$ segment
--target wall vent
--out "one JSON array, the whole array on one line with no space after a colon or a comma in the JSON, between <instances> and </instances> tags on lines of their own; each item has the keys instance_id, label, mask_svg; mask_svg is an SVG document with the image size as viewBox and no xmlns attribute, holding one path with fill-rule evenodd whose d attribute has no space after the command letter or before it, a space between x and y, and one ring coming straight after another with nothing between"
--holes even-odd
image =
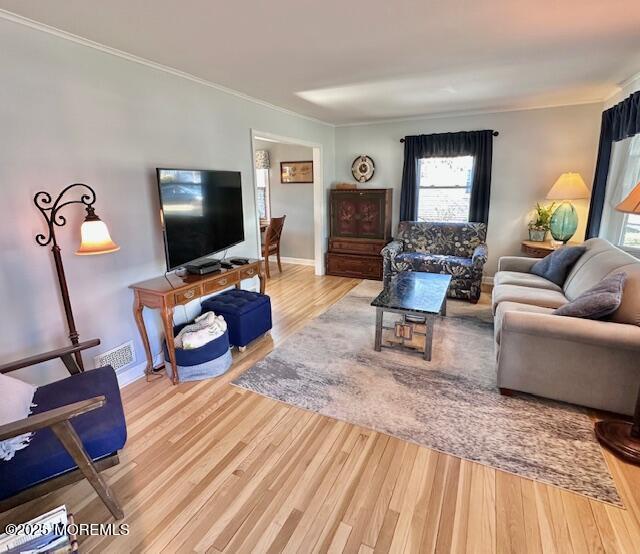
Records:
<instances>
[{"instance_id":1,"label":"wall vent","mask_svg":"<svg viewBox=\"0 0 640 554\"><path fill-rule=\"evenodd\" d=\"M115 371L125 367L131 364L135 361L135 352L132 340L113 349L94 357L95 367L102 367L106 365L111 365Z\"/></svg>"}]
</instances>

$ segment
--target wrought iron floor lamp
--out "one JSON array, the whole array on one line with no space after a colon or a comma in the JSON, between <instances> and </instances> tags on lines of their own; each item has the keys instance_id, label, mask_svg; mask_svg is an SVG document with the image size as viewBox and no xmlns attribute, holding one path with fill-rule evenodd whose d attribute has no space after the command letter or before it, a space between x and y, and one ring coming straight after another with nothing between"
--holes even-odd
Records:
<instances>
[{"instance_id":1,"label":"wrought iron floor lamp","mask_svg":"<svg viewBox=\"0 0 640 554\"><path fill-rule=\"evenodd\" d=\"M87 214L81 228L81 244L75 254L82 255L100 254L118 251L119 247L112 241L107 227L96 214L93 206L96 199L95 191L86 184L76 183L65 187L54 201L49 193L45 191L38 192L34 197L34 203L44 217L47 224L47 234L40 233L35 236L36 242L43 247L52 244L51 248L53 256L71 342L74 346L79 343L79 335L75 325L60 248L56 238L55 227L63 227L66 223L66 219L59 211L70 204L80 204L85 207ZM64 199L79 189L84 189L78 199ZM82 371L84 368L80 352L76 352L75 356L77 363Z\"/></svg>"}]
</instances>

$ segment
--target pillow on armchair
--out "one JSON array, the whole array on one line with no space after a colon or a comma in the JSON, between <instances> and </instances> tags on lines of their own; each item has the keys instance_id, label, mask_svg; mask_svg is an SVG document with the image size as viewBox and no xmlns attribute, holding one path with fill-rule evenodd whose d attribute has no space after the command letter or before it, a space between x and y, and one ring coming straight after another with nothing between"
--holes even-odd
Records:
<instances>
[{"instance_id":1,"label":"pillow on armchair","mask_svg":"<svg viewBox=\"0 0 640 554\"><path fill-rule=\"evenodd\" d=\"M2 425L23 419L29 416L34 395L37 387L15 378L0 373L0 391L2 391L0 398L0 425ZM0 442L0 460L8 461L12 459L16 451L27 447L32 433L27 433Z\"/></svg>"}]
</instances>

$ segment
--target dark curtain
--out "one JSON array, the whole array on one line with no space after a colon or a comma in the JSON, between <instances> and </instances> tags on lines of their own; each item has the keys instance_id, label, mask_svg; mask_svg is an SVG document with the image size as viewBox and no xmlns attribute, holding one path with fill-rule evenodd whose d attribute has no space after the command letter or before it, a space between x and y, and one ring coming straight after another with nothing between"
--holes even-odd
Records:
<instances>
[{"instance_id":1,"label":"dark curtain","mask_svg":"<svg viewBox=\"0 0 640 554\"><path fill-rule=\"evenodd\" d=\"M488 223L491 180L493 130L446 133L412 136L405 137L404 150L404 161L400 207L400 221L413 221L417 219L418 211L419 165L421 158L434 157L474 156L474 160L469 219L469 221Z\"/></svg>"},{"instance_id":2,"label":"dark curtain","mask_svg":"<svg viewBox=\"0 0 640 554\"><path fill-rule=\"evenodd\" d=\"M640 133L640 91L633 94L627 99L613 107L603 112L602 117L600 139L597 161L591 197L590 207L586 230L586 238L598 237L603 212L609 168L613 143L633 136Z\"/></svg>"}]
</instances>

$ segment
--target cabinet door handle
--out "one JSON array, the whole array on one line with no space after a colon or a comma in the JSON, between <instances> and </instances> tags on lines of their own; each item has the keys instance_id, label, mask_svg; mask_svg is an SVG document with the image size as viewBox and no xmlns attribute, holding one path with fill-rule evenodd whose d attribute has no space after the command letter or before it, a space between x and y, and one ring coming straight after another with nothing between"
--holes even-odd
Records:
<instances>
[{"instance_id":1,"label":"cabinet door handle","mask_svg":"<svg viewBox=\"0 0 640 554\"><path fill-rule=\"evenodd\" d=\"M255 271L254 269L250 269L246 272L248 275L252 275L256 272Z\"/></svg>"},{"instance_id":2,"label":"cabinet door handle","mask_svg":"<svg viewBox=\"0 0 640 554\"><path fill-rule=\"evenodd\" d=\"M184 293L185 298L190 299L194 297L195 293L195 291L193 290L189 290Z\"/></svg>"},{"instance_id":3,"label":"cabinet door handle","mask_svg":"<svg viewBox=\"0 0 640 554\"><path fill-rule=\"evenodd\" d=\"M223 285L227 284L228 280L225 278L226 279L222 279L217 282L221 285Z\"/></svg>"}]
</instances>

